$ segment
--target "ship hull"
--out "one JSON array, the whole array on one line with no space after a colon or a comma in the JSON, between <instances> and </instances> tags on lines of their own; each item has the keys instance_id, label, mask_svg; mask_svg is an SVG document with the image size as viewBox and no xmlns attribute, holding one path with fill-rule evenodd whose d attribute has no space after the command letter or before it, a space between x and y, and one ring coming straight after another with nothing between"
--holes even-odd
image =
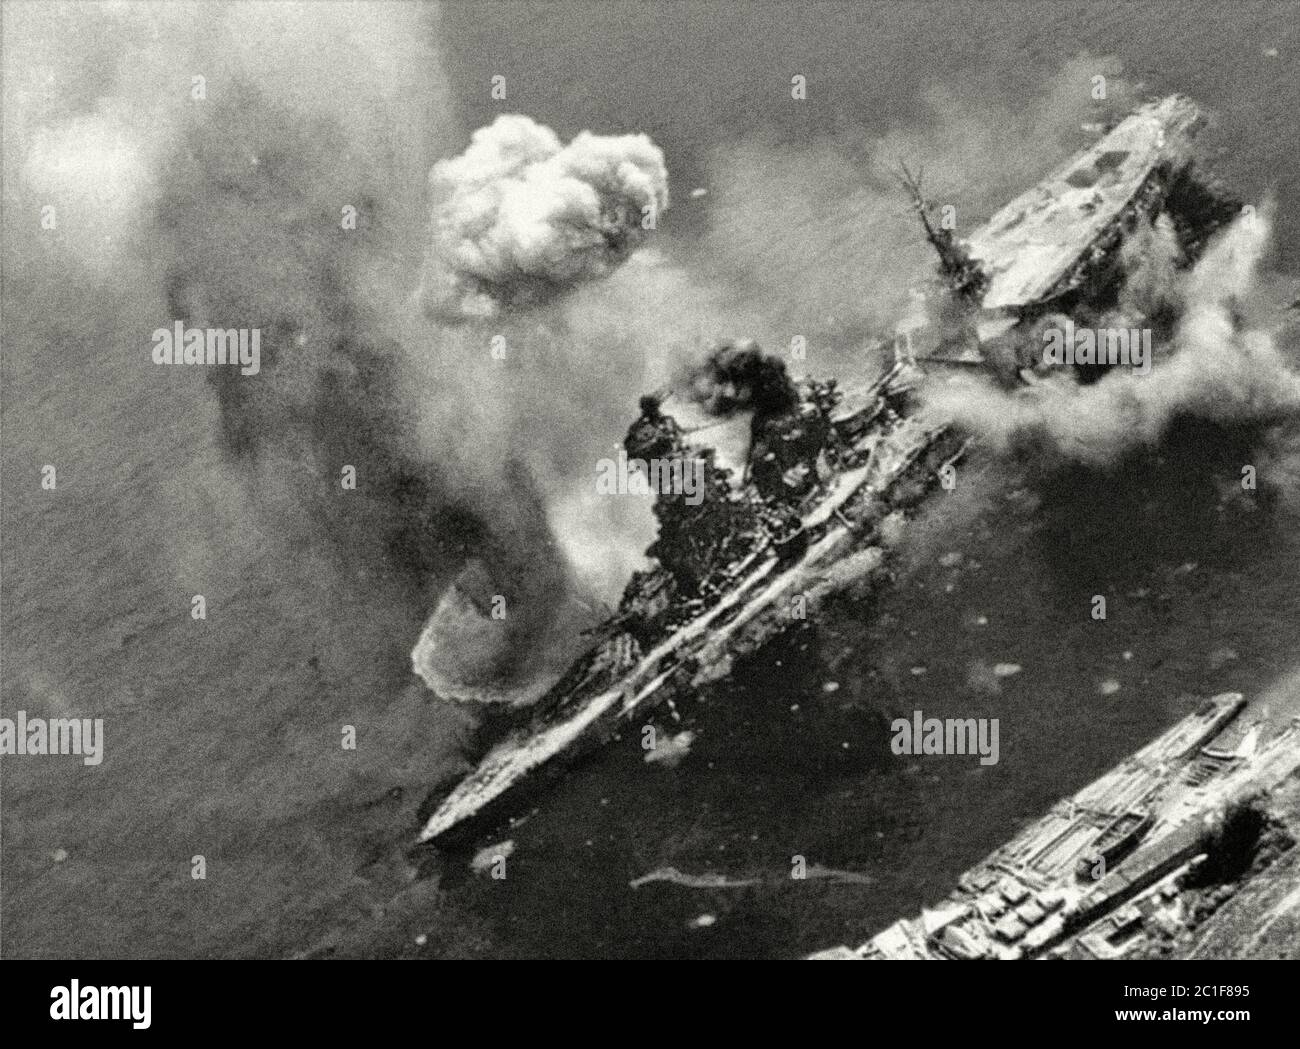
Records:
<instances>
[{"instance_id":1,"label":"ship hull","mask_svg":"<svg viewBox=\"0 0 1300 1049\"><path fill-rule=\"evenodd\" d=\"M865 465L843 474L803 520L808 545L798 557L784 561L769 549L754 558L719 602L703 614L681 625L645 654L621 677L604 687L581 689L558 702L543 700L544 713L511 732L491 749L476 769L434 808L420 832L419 841L448 843L486 831L522 811L525 802L579 760L671 700L686 698L728 674L737 658L755 650L798 620L811 615L826 597L853 584L868 583L886 571L887 553L880 541L879 525L886 514L905 510L936 482L941 467L958 459L965 444L945 426L914 417L901 419L888 433L868 432L864 440L870 445ZM889 383L906 381L896 368L876 396L900 392Z\"/></svg>"}]
</instances>

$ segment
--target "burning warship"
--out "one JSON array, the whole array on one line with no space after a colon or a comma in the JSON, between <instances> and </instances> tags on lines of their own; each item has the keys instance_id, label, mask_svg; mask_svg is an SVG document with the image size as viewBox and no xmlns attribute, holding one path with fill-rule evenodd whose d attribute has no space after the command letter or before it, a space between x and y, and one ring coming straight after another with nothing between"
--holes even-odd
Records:
<instances>
[{"instance_id":1,"label":"burning warship","mask_svg":"<svg viewBox=\"0 0 1300 1049\"><path fill-rule=\"evenodd\" d=\"M1190 144L1203 119L1190 99L1174 95L1144 105L964 239L935 221L919 180L904 168L903 182L939 261L937 278L916 293L924 320L903 325L893 338L863 347L863 362L880 362L881 373L862 382L790 378L782 362L746 340L720 344L703 364L668 387L645 397L623 445L629 463L691 461L700 471L702 500L671 489L655 499L658 538L648 551L654 564L631 578L616 613L591 635L591 647L446 796L427 800L419 843L464 841L524 814L525 798L591 751L665 707L679 721L676 703L727 675L736 661L815 612L828 595L852 585L865 592L889 579L891 545L913 508L935 487L946 486L970 441L951 421L925 409L916 393L921 383L944 369L980 366L1029 397L1041 396L1041 378L1052 366L1042 358L1038 328L1055 317L1086 325L1114 311L1125 274L1126 247L1155 230L1175 240L1183 265L1192 265L1211 235L1238 215L1241 204L1193 171ZM1074 381L1092 381L1104 361L1074 366ZM727 428L746 451L732 456L721 453ZM1150 326L1173 324L1174 317L1143 316Z\"/></svg>"}]
</instances>

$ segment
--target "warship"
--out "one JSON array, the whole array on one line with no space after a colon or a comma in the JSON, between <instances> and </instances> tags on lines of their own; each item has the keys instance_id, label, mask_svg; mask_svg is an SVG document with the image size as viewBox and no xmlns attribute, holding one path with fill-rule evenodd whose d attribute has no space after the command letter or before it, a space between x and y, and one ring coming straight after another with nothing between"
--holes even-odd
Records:
<instances>
[{"instance_id":1,"label":"warship","mask_svg":"<svg viewBox=\"0 0 1300 1049\"><path fill-rule=\"evenodd\" d=\"M963 875L950 898L912 918L901 919L857 948L839 946L810 956L816 960L1006 960L1043 958L1106 959L1135 955L1154 934L1180 929L1187 924L1180 897L1180 881L1214 849L1215 834L1235 808L1268 794L1300 769L1300 717L1278 728L1248 714L1242 693L1224 693L1211 699L1109 772L1057 805Z\"/></svg>"},{"instance_id":2,"label":"warship","mask_svg":"<svg viewBox=\"0 0 1300 1049\"><path fill-rule=\"evenodd\" d=\"M934 222L919 179L904 168L902 179L939 262L934 280L918 291L928 319L862 348L863 372L875 366L880 374L853 382L789 378L780 360L743 341L720 344L702 365L645 399L624 444L630 460L689 459L702 466L705 496L696 506L673 491L656 497L659 536L648 552L653 567L632 576L616 614L591 635L591 648L488 751L476 768L444 796L427 799L418 841L444 847L522 817L529 797L580 758L664 708L680 719L676 704L728 674L736 661L815 612L830 594L852 586L864 596L889 579L891 546L910 513L933 489L944 486L970 441L950 423L923 410L915 393L928 374L948 367L985 366L1032 397L1035 362L1027 333L1047 315L1093 318L1112 306L1123 278L1120 248L1136 231L1162 221L1175 231L1186 265L1193 261L1209 236L1237 215L1240 205L1194 172L1189 144L1203 120L1194 103L1180 95L1147 102L964 239ZM717 452L728 427L747 450L730 460ZM1113 827L1118 848L1126 828Z\"/></svg>"}]
</instances>

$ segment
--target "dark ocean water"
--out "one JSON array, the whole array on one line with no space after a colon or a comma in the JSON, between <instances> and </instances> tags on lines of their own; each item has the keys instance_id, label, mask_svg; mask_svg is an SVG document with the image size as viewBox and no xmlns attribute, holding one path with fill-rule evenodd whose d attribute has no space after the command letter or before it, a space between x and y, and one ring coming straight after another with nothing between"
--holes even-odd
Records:
<instances>
[{"instance_id":1,"label":"dark ocean water","mask_svg":"<svg viewBox=\"0 0 1300 1049\"><path fill-rule=\"evenodd\" d=\"M676 769L645 765L634 737L571 774L516 833L505 881L467 877L451 868L387 906L405 882L403 850L428 787L457 769L467 718L430 698L410 677L408 653L421 619L408 591L324 549L309 522L262 533L248 526L240 488L194 482L194 467L215 462L215 410L206 386L177 379L168 412L81 347L117 337L106 300L103 327L33 343L17 285L4 328L4 707L108 717L109 757L95 773L66 764L3 766L5 954L285 954L326 943L348 952L416 953L447 955L787 955L864 937L949 890L956 873L1214 690L1261 691L1296 665L1300 531L1294 500L1264 508L1224 496L1253 452L1253 435L1184 428L1158 458L1134 463L1118 476L1074 473L1028 488L1010 465L978 462L958 504L931 503L898 586L869 600L846 594L817 625L761 653L687 715L699 741ZM757 136L797 146L827 133L879 132L914 121L934 84L999 102L1032 97L1079 52L1114 57L1151 91L1184 90L1216 112L1207 147L1217 172L1249 200L1272 188L1279 200L1277 266L1299 271L1300 6L1293 4L991 4L739 5L593 4L578 17L558 5L452 4L444 11L442 45L459 121L472 129L496 115L480 84L498 70L511 75L519 108L568 136L584 128L648 132L666 151L680 214L672 235L687 244L703 225L709 200L688 201L719 145ZM920 708L928 714L1000 717L1002 762L988 769L959 758L909 762L888 755L888 718ZM627 882L664 865L762 882L723 891ZM85 499L61 504L13 479L53 460L78 463L60 479ZM217 613L202 634L181 614L191 594L177 579L199 567ZM792 857L869 876L870 885L789 879ZM804 72L829 103L797 112L788 105L789 71ZM335 751L340 723L365 723L359 752ZM1087 617L1091 594L1116 595L1104 625ZM189 879L191 855L208 855L206 882ZM1020 664L1014 677L992 677L995 663Z\"/></svg>"}]
</instances>

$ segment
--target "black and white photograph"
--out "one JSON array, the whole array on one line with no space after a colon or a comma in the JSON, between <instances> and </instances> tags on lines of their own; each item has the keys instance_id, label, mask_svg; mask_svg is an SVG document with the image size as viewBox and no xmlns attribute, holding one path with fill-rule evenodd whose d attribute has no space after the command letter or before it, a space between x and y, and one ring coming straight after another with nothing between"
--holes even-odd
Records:
<instances>
[{"instance_id":1,"label":"black and white photograph","mask_svg":"<svg viewBox=\"0 0 1300 1049\"><path fill-rule=\"evenodd\" d=\"M169 970L106 963L301 961L369 977L380 961L1103 961L1110 966L1029 969L1045 988L1109 979L1091 1018L1110 1026L1251 1024L1285 1005L1258 990L1300 954L1300 5L1293 1L765 0L4 0L0 402L0 956L43 974L36 1018L148 1028ZM220 965L237 994L271 977Z\"/></svg>"}]
</instances>

